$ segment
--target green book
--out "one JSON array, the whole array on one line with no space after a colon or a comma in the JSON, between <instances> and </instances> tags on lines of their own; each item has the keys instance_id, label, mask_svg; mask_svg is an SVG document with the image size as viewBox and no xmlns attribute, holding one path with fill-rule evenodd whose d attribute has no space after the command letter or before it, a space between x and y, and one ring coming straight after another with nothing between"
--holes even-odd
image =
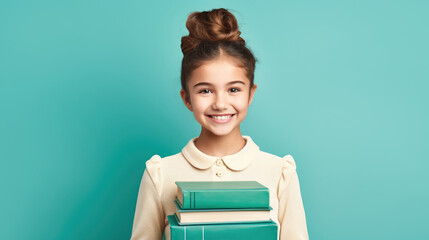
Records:
<instances>
[{"instance_id":1,"label":"green book","mask_svg":"<svg viewBox=\"0 0 429 240\"><path fill-rule=\"evenodd\" d=\"M206 209L221 208L225 209L232 208L269 208L269 189L256 181L186 181L188 182L180 181L176 181L177 189L177 198L182 209Z\"/></svg>"},{"instance_id":2,"label":"green book","mask_svg":"<svg viewBox=\"0 0 429 240\"><path fill-rule=\"evenodd\" d=\"M273 208L250 208L242 209L244 208L236 209L196 209L184 210L180 208L178 201L176 197L175 204L176 208L174 213L178 220L179 225L209 224L224 223L228 223L261 222L267 222L271 221L270 216L270 211Z\"/></svg>"},{"instance_id":3,"label":"green book","mask_svg":"<svg viewBox=\"0 0 429 240\"><path fill-rule=\"evenodd\" d=\"M274 221L257 223L245 223L223 224L194 225L182 226L178 224L178 221L175 215L168 215L167 217L170 224L171 240L246 240L277 240L277 225Z\"/></svg>"}]
</instances>

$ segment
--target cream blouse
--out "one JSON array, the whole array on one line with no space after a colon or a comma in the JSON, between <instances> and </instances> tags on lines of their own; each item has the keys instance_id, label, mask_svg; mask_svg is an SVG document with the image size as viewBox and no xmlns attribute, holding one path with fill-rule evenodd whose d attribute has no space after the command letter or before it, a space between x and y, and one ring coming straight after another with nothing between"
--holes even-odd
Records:
<instances>
[{"instance_id":1,"label":"cream blouse","mask_svg":"<svg viewBox=\"0 0 429 240\"><path fill-rule=\"evenodd\" d=\"M151 159L146 162L146 168L142 178L138 195L132 232L131 240L161 240L165 230L166 240L170 240L170 227L166 216L174 213L174 202L177 187L174 181L257 181L270 189L270 193L271 219L279 225L279 240L308 239L305 215L295 163L293 158L289 155L282 158L259 150L259 148L249 136L243 136L247 144L237 153L220 158L207 155L196 148L194 141L198 138L192 138L180 153L162 158L158 155L154 155Z\"/></svg>"}]
</instances>

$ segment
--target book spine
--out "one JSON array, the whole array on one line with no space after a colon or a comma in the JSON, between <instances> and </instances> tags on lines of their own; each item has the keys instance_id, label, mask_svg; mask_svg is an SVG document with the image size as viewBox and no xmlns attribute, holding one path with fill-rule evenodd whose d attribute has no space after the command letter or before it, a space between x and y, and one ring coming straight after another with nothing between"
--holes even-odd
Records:
<instances>
[{"instance_id":1,"label":"book spine","mask_svg":"<svg viewBox=\"0 0 429 240\"><path fill-rule=\"evenodd\" d=\"M170 224L171 240L220 240L218 239L227 240L277 240L277 227L276 223L272 222L271 223L261 224L231 224L209 225L203 225L181 226L174 224Z\"/></svg>"},{"instance_id":2,"label":"book spine","mask_svg":"<svg viewBox=\"0 0 429 240\"><path fill-rule=\"evenodd\" d=\"M238 190L233 191L229 190L221 191L216 190L216 191L205 190L195 191L184 191L183 198L184 203L183 205L183 209L200 209L223 208L269 208L269 193L268 189L259 189L257 190Z\"/></svg>"},{"instance_id":3,"label":"book spine","mask_svg":"<svg viewBox=\"0 0 429 240\"><path fill-rule=\"evenodd\" d=\"M183 194L183 207L181 208L186 209L193 209L192 204L191 204L193 201L194 197L191 196L194 195L190 192L185 190L182 190Z\"/></svg>"}]
</instances>

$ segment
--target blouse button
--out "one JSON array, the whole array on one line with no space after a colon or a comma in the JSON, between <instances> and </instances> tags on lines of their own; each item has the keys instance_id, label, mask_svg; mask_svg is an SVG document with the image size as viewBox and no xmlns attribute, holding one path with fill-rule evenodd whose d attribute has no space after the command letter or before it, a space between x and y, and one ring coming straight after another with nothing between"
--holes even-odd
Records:
<instances>
[{"instance_id":1,"label":"blouse button","mask_svg":"<svg viewBox=\"0 0 429 240\"><path fill-rule=\"evenodd\" d=\"M222 172L218 172L215 174L219 177L222 177L223 175L223 173Z\"/></svg>"},{"instance_id":2,"label":"blouse button","mask_svg":"<svg viewBox=\"0 0 429 240\"><path fill-rule=\"evenodd\" d=\"M221 159L217 159L216 164L218 166L222 166L223 164Z\"/></svg>"}]
</instances>

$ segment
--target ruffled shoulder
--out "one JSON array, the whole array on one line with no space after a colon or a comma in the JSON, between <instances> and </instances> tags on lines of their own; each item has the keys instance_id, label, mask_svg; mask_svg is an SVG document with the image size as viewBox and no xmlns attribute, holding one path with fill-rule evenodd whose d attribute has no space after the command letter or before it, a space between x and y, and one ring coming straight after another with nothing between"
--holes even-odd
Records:
<instances>
[{"instance_id":1,"label":"ruffled shoulder","mask_svg":"<svg viewBox=\"0 0 429 240\"><path fill-rule=\"evenodd\" d=\"M158 192L159 193L163 192L162 191L163 182L162 169L161 157L158 155L153 155L150 159L146 161L146 170L150 177L154 185Z\"/></svg>"},{"instance_id":2,"label":"ruffled shoulder","mask_svg":"<svg viewBox=\"0 0 429 240\"><path fill-rule=\"evenodd\" d=\"M279 183L278 192L278 196L280 196L282 195L284 190L287 188L291 178L296 174L296 165L294 160L292 156L291 155L287 155L282 158L282 170L280 179Z\"/></svg>"}]
</instances>

